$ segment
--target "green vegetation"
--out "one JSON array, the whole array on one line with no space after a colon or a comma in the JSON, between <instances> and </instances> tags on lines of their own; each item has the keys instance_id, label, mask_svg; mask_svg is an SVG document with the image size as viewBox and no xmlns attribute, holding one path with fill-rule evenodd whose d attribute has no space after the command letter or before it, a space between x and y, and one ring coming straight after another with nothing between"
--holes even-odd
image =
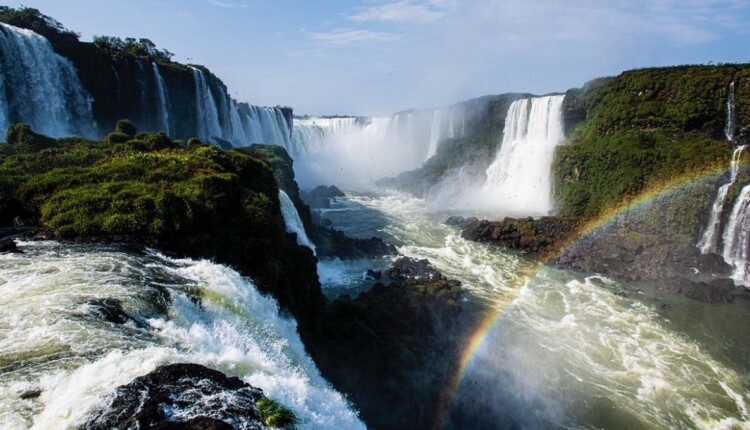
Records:
<instances>
[{"instance_id":1,"label":"green vegetation","mask_svg":"<svg viewBox=\"0 0 750 430\"><path fill-rule=\"evenodd\" d=\"M553 165L555 176L555 192L561 214L567 216L593 217L653 188L658 188L679 178L709 176L728 167L733 147L724 140L723 131L726 121L726 103L729 83L735 81L737 89L736 105L739 127L747 127L750 117L750 80L750 65L725 65L721 66L686 66L628 71L617 77L593 81L581 89L568 91L565 103L565 112L585 111L585 120L575 127L566 144L557 148Z\"/></svg>"},{"instance_id":2,"label":"green vegetation","mask_svg":"<svg viewBox=\"0 0 750 430\"><path fill-rule=\"evenodd\" d=\"M278 187L267 163L239 151L225 151L215 146L193 141L188 150L162 133L137 133L131 123L119 122L118 129L101 142L79 138L53 139L34 133L28 125L19 124L11 127L7 134L7 144L0 144L0 224L10 224L17 215L47 228L54 238L82 241L128 242L157 247L164 251L197 258L210 258L233 266L245 274L253 277L261 290L273 293L281 305L290 310L302 324L322 306L323 300L315 270L315 259L309 249L299 246L287 237L278 201Z\"/></svg>"},{"instance_id":3,"label":"green vegetation","mask_svg":"<svg viewBox=\"0 0 750 430\"><path fill-rule=\"evenodd\" d=\"M273 428L277 428L285 430L295 430L300 422L294 411L274 400L264 397L257 404L261 418L265 425Z\"/></svg>"},{"instance_id":4,"label":"green vegetation","mask_svg":"<svg viewBox=\"0 0 750 430\"><path fill-rule=\"evenodd\" d=\"M131 37L123 39L111 36L94 36L94 43L97 47L106 52L112 57L115 58L128 55L143 59L169 63L174 55L174 54L165 49L161 50L156 48L156 46L151 40L143 38L136 39Z\"/></svg>"}]
</instances>

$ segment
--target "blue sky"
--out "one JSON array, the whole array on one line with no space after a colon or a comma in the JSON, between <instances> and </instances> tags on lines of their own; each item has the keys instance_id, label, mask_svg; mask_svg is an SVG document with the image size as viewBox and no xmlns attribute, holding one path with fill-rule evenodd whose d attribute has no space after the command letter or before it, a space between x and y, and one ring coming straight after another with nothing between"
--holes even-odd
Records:
<instances>
[{"instance_id":1,"label":"blue sky","mask_svg":"<svg viewBox=\"0 0 750 430\"><path fill-rule=\"evenodd\" d=\"M145 37L176 54L175 60L204 64L225 81L235 99L259 105L290 105L299 113L376 115L411 108L439 106L480 95L513 92L547 93L576 87L593 78L641 67L682 64L750 61L750 0L351 0L26 0L4 4L34 6L90 40L93 35Z\"/></svg>"}]
</instances>

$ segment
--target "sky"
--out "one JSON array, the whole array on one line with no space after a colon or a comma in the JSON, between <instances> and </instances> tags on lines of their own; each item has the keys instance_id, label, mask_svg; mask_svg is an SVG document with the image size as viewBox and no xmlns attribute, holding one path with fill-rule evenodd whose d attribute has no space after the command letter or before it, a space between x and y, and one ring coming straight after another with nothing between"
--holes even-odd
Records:
<instances>
[{"instance_id":1,"label":"sky","mask_svg":"<svg viewBox=\"0 0 750 430\"><path fill-rule=\"evenodd\" d=\"M174 60L205 65L226 83L233 98L253 104L292 106L297 114L383 115L411 108L439 107L478 96L508 92L551 93L578 87L595 77L615 75L627 69L666 65L750 62L750 0L261 0L26 0L18 2L4 1L5 5L35 7L77 32L88 42L95 35L147 38L175 54Z\"/></svg>"}]
</instances>

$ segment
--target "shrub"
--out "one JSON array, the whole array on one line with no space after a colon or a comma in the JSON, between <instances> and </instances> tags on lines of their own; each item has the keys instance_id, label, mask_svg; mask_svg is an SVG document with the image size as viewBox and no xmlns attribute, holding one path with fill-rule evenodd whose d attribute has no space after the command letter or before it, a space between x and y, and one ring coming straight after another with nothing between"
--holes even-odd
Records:
<instances>
[{"instance_id":1,"label":"shrub","mask_svg":"<svg viewBox=\"0 0 750 430\"><path fill-rule=\"evenodd\" d=\"M137 130L136 126L128 119L122 119L117 121L115 129L116 132L122 133L131 137L135 137Z\"/></svg>"}]
</instances>

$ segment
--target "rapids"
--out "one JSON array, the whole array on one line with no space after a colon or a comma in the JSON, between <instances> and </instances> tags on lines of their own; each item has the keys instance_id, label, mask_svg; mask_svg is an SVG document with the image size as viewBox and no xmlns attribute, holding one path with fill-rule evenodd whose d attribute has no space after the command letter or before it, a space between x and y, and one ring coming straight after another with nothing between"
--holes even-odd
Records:
<instances>
[{"instance_id":1,"label":"rapids","mask_svg":"<svg viewBox=\"0 0 750 430\"><path fill-rule=\"evenodd\" d=\"M20 242L23 253L0 255L0 334L0 429L55 429L74 428L84 422L92 410L105 406L116 388L167 363L190 362L201 364L241 378L264 391L266 395L292 408L302 420L302 428L318 429L365 428L344 398L323 380L297 335L295 321L279 316L277 302L259 293L252 283L227 267L205 261L171 259L156 253L136 255L115 247L64 245L54 242ZM119 300L132 321L114 325L96 316L95 308L104 299Z\"/></svg>"},{"instance_id":2,"label":"rapids","mask_svg":"<svg viewBox=\"0 0 750 430\"><path fill-rule=\"evenodd\" d=\"M443 274L462 281L470 302L486 309L492 321L488 329L476 332L480 342L469 358L453 398L453 407L445 422L446 428L500 428L515 425L530 429L562 426L566 428L750 428L750 378L747 373L750 363L744 302L717 306L655 291L636 283L622 283L591 274L587 276L540 265L514 253L463 240L456 229L441 224L449 214L429 212L423 200L391 192L380 194L348 194L337 209L324 212L336 228L363 236L377 234L398 244L403 255L429 259ZM363 269L360 261L352 266L352 276ZM324 288L342 289L340 284L329 285L323 277Z\"/></svg>"}]
</instances>

